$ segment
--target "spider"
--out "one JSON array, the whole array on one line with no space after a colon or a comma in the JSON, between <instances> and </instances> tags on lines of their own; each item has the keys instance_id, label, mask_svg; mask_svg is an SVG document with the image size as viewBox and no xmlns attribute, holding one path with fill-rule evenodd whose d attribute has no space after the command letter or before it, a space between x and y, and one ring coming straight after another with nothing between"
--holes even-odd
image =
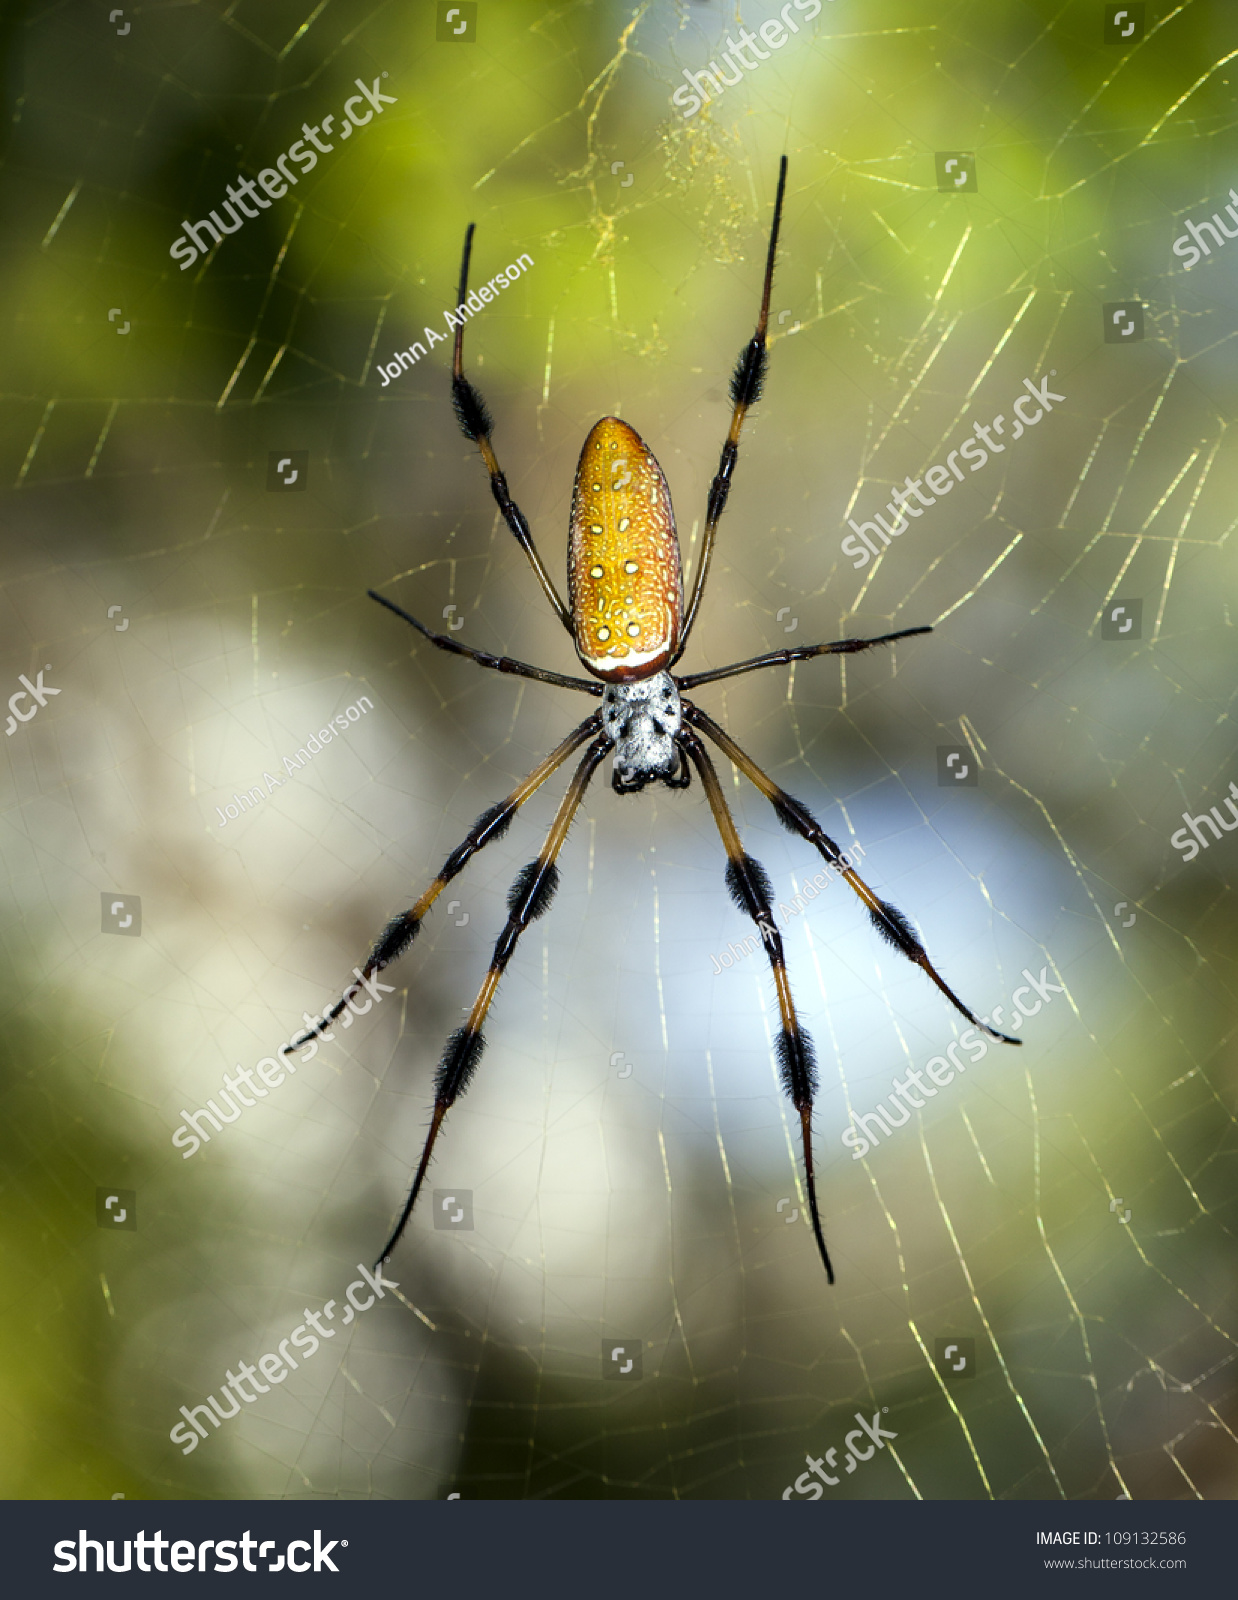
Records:
<instances>
[{"instance_id":1,"label":"spider","mask_svg":"<svg viewBox=\"0 0 1238 1600\"><path fill-rule=\"evenodd\" d=\"M538 856L520 871L508 895L508 916L468 1019L448 1039L435 1076L432 1118L410 1192L376 1265L390 1257L410 1220L445 1116L472 1080L484 1049L483 1023L522 932L548 909L560 879L556 861L592 777L613 750L612 788L620 795L638 793L653 781L684 790L697 772L726 852L725 881L732 899L756 924L774 977L782 1026L775 1045L782 1086L799 1115L810 1221L829 1284L835 1281L819 1215L811 1142L811 1118L817 1081L814 1046L797 1018L771 902L774 892L764 869L744 848L702 734L770 801L782 826L812 844L861 898L879 935L926 973L961 1015L996 1041L1021 1043L976 1017L940 976L906 916L868 887L808 810L763 772L724 729L682 692L748 672L825 655L851 654L933 630L925 625L875 637L780 649L724 667L681 676L672 671L684 653L704 592L718 525L728 498L744 418L761 393L767 366L766 336L773 273L787 176L787 157L781 159L757 328L739 355L731 382L732 420L709 491L701 553L686 605L679 547L668 484L652 452L632 427L614 416L598 420L586 438L576 471L569 532L567 605L534 546L527 520L513 500L492 444L492 418L482 397L463 372L463 318L454 337L452 400L460 429L479 448L501 516L528 559L550 606L594 682L490 654L433 631L383 595L367 592L437 647L491 669L600 697L601 703L507 797L483 813L415 904L388 921L357 980L319 1021L284 1048L290 1052L323 1032L369 979L407 951L434 901L480 849L505 833L519 809L570 756L586 746ZM469 224L464 241L457 304L465 302L475 225Z\"/></svg>"}]
</instances>

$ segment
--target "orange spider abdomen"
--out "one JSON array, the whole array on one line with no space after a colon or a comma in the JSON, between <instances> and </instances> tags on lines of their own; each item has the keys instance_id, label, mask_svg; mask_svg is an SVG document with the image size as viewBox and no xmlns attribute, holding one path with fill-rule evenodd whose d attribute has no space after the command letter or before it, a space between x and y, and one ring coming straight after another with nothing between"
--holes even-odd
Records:
<instances>
[{"instance_id":1,"label":"orange spider abdomen","mask_svg":"<svg viewBox=\"0 0 1238 1600\"><path fill-rule=\"evenodd\" d=\"M569 537L568 586L576 648L585 668L606 682L640 680L666 668L678 648L683 612L683 584L679 549L669 489L658 462L635 430L618 418L605 417L594 425L583 446L575 477Z\"/></svg>"}]
</instances>

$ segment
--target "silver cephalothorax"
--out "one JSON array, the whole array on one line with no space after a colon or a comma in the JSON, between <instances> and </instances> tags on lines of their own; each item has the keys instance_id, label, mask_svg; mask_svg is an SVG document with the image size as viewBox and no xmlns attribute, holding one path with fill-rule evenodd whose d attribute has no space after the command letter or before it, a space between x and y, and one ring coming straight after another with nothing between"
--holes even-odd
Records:
<instances>
[{"instance_id":1,"label":"silver cephalothorax","mask_svg":"<svg viewBox=\"0 0 1238 1600\"><path fill-rule=\"evenodd\" d=\"M687 786L688 767L681 763L675 739L682 727L682 711L679 693L670 675L664 671L637 682L607 684L603 694L602 715L605 732L616 743L612 782L617 793L639 792L649 782L660 779L675 787Z\"/></svg>"}]
</instances>

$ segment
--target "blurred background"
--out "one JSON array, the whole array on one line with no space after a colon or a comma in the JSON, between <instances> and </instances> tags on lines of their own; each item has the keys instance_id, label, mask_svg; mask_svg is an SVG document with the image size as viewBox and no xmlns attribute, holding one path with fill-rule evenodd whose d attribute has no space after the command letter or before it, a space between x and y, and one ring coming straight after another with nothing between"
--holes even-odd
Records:
<instances>
[{"instance_id":1,"label":"blurred background","mask_svg":"<svg viewBox=\"0 0 1238 1600\"><path fill-rule=\"evenodd\" d=\"M457 6L296 0L53 8L4 6L1 699L39 679L58 693L6 737L0 838L4 867L2 1495L20 1497L776 1497L865 1412L898 1435L833 1497L1213 1498L1235 1496L1235 842L1225 835L1187 864L1169 837L1233 781L1236 244L1186 268L1172 241L1222 207L1234 175L1236 20L1225 3L1128 7L1037 0L833 0L707 107L685 119L670 94L779 9L714 0ZM1063 992L859 1161L840 1135L958 1036L962 1024L923 976L883 945L837 881L785 924L792 984L822 1063L814 1130L820 1198L839 1282L828 1288L805 1222L796 1130L772 1065L773 985L755 956L717 974L715 957L746 936L700 788L617 798L600 776L565 849L554 911L525 934L492 1012L483 1067L440 1138L431 1185L472 1196L472 1229L439 1229L424 1202L385 1274L400 1287L186 1458L169 1430L345 1287L382 1244L420 1152L441 1044L477 991L516 871L535 854L567 779L554 780L444 894L381 1004L187 1160L170 1140L181 1119L331 1002L387 917L413 900L466 830L584 714L580 698L438 653L365 595L370 586L464 642L570 672L576 664L450 415L446 342L386 385L379 371L452 306L463 229L476 221L474 283L526 253L534 265L468 325L466 362L496 414L496 448L551 570L561 583L573 470L587 428L610 412L636 426L668 473L685 552L693 551L728 415L727 378L755 318L779 156L790 158L766 395L750 416L687 672L786 645L934 623L893 650L744 676L696 697L843 844L862 843L867 879L914 918L945 977L983 1014L1043 969ZM846 533L1043 377L1065 400L858 573L839 545ZM394 98L277 201L183 271L172 242L357 92L357 79ZM786 904L822 863L724 766L746 841ZM374 709L297 771L282 760L364 694ZM640 1342L639 1377L608 1381L605 1351ZM961 749L975 783L938 777L948 749ZM283 490L271 464L302 451L299 487ZM104 1199L125 1190L137 1225L116 1227ZM222 826L218 810L258 785L260 802ZM1138 624L1104 638L1116 605Z\"/></svg>"}]
</instances>

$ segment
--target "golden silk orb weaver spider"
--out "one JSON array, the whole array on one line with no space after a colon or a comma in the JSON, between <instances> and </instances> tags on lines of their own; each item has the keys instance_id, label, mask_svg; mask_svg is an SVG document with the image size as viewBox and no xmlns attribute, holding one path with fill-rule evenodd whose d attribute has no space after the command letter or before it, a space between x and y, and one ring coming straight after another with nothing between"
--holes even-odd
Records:
<instances>
[{"instance_id":1,"label":"golden silk orb weaver spider","mask_svg":"<svg viewBox=\"0 0 1238 1600\"><path fill-rule=\"evenodd\" d=\"M371 979L407 951L434 901L480 849L506 832L520 807L581 745L586 747L538 856L520 871L508 896L508 916L468 1019L448 1039L435 1076L432 1118L409 1194L377 1263L385 1261L399 1242L419 1196L443 1120L472 1080L485 1046L482 1028L501 978L526 927L547 911L558 884L557 858L595 771L613 750L612 788L622 796L658 780L674 790L687 788L695 769L726 850L725 882L734 902L757 926L774 978L782 1026L775 1044L782 1085L800 1117L808 1210L829 1283L835 1278L819 1217L811 1141L811 1120L817 1077L813 1044L797 1019L766 871L744 849L703 735L769 799L782 826L811 844L861 898L878 933L925 972L968 1023L999 1041L1021 1043L978 1018L942 979L907 918L867 886L809 811L765 774L718 723L684 696L683 691L759 669L827 655L855 653L933 630L922 626L875 637L783 649L697 674L674 675L701 604L718 525L726 504L745 415L761 394L767 365L766 339L772 280L787 177L786 157L781 160L757 329L738 357L731 382L732 418L708 496L701 554L686 604L672 503L665 476L649 447L625 421L609 416L595 423L583 446L575 477L568 549L568 605L563 602L534 544L527 520L512 499L492 443L493 424L484 400L463 372L463 318L455 332L452 384L454 410L464 436L478 445L500 513L531 564L547 600L593 680L573 677L487 653L433 631L381 594L368 593L438 647L488 668L600 697L601 703L502 801L483 813L416 903L390 920L353 983L323 1017L284 1049L292 1051L322 1033ZM457 305L466 300L474 224L464 241Z\"/></svg>"}]
</instances>

